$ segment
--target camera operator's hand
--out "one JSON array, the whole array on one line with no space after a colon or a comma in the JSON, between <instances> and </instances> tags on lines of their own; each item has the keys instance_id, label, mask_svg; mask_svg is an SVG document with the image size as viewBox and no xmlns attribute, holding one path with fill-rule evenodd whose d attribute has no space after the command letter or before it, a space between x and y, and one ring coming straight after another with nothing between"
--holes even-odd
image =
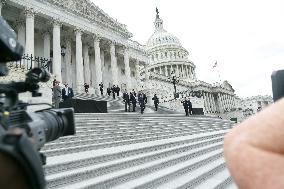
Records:
<instances>
[{"instance_id":1,"label":"camera operator's hand","mask_svg":"<svg viewBox=\"0 0 284 189\"><path fill-rule=\"evenodd\" d=\"M0 152L0 184L1 188L6 189L27 189L31 188L26 178L25 174L22 170L17 161L9 155L5 154L7 153ZM17 128L16 129L10 130L7 132L14 134L20 134L24 132L24 130Z\"/></svg>"},{"instance_id":2,"label":"camera operator's hand","mask_svg":"<svg viewBox=\"0 0 284 189\"><path fill-rule=\"evenodd\" d=\"M249 189L250 188L255 188L259 189L263 188L267 189L280 188L284 188L284 113L284 97L274 104L255 115L234 128L225 136L224 151L228 167L237 185L241 188Z\"/></svg>"}]
</instances>

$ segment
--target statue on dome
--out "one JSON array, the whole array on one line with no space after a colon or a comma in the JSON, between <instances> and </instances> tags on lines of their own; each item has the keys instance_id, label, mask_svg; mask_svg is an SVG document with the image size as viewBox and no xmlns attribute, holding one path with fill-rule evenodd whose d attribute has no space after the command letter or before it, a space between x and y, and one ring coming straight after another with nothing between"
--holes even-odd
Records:
<instances>
[{"instance_id":1,"label":"statue on dome","mask_svg":"<svg viewBox=\"0 0 284 189\"><path fill-rule=\"evenodd\" d=\"M156 18L159 18L159 11L157 7L156 8Z\"/></svg>"}]
</instances>

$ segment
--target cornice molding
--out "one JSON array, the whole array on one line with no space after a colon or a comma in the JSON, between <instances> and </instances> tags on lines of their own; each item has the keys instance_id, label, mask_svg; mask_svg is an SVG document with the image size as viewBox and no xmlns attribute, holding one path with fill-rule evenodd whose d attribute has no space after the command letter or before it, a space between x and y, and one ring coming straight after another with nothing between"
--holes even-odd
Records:
<instances>
[{"instance_id":1,"label":"cornice molding","mask_svg":"<svg viewBox=\"0 0 284 189\"><path fill-rule=\"evenodd\" d=\"M69 1L61 0L46 0L46 1L59 7L63 8L69 12L71 12L79 16L86 18L91 21L97 23L113 30L120 33L123 37L129 38L133 36L126 28L126 25L120 23L115 20L109 16L103 11L98 7L88 0L67 0Z\"/></svg>"}]
</instances>

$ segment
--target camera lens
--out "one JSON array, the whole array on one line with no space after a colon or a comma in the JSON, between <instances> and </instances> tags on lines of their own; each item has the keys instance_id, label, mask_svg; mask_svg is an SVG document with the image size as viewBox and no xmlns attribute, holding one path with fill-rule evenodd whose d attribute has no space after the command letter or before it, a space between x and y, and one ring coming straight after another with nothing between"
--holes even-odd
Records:
<instances>
[{"instance_id":1,"label":"camera lens","mask_svg":"<svg viewBox=\"0 0 284 189\"><path fill-rule=\"evenodd\" d=\"M75 134L74 116L74 112L73 108L68 108L64 109L55 109L45 110L37 113L41 118L44 122L44 129L46 138L46 142L52 141L62 136L73 135Z\"/></svg>"}]
</instances>

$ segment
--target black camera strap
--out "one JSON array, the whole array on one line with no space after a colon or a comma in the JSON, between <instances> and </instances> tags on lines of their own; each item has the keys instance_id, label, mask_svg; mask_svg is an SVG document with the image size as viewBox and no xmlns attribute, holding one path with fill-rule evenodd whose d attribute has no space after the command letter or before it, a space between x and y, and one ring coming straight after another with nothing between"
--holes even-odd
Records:
<instances>
[{"instance_id":1,"label":"black camera strap","mask_svg":"<svg viewBox=\"0 0 284 189\"><path fill-rule=\"evenodd\" d=\"M42 167L42 163L37 151L36 151L25 133L19 134L14 134L6 133L0 137L0 153L3 153L14 159L19 165L25 174L30 185L33 189L41 189L45 188L45 184L46 184L44 177L43 169Z\"/></svg>"}]
</instances>

